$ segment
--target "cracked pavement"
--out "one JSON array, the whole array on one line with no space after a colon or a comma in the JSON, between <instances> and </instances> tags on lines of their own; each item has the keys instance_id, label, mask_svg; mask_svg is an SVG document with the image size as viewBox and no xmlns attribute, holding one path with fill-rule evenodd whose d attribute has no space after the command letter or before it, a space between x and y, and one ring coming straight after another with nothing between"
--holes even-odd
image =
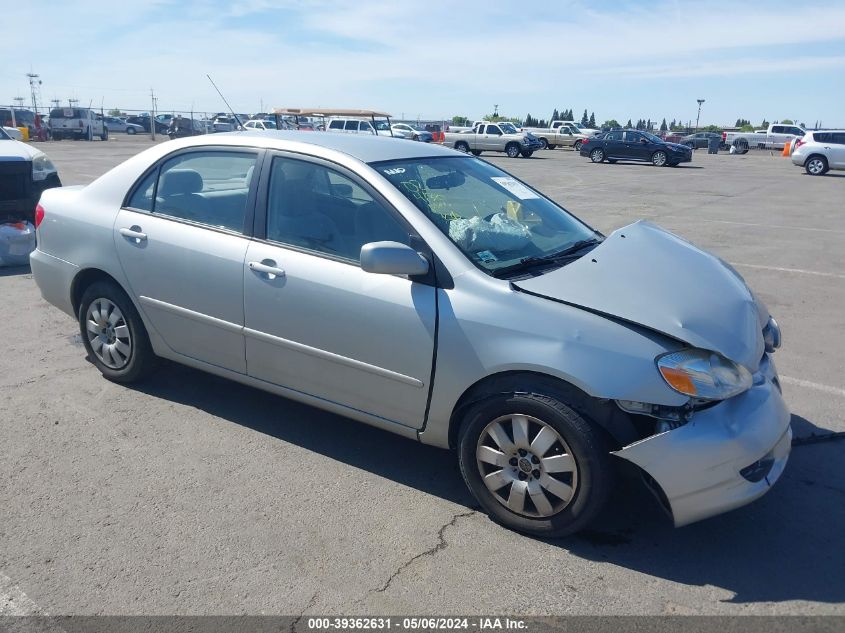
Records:
<instances>
[{"instance_id":1,"label":"cracked pavement","mask_svg":"<svg viewBox=\"0 0 845 633\"><path fill-rule=\"evenodd\" d=\"M126 387L105 382L85 359L75 323L43 302L26 269L0 270L0 322L5 324L0 374L0 605L55 614L692 614L845 614L843 527L845 523L845 441L823 441L796 446L782 481L766 496L748 507L679 530L671 529L653 498L635 481L623 480L604 515L590 532L556 542L528 538L500 528L481 513L463 485L454 455L186 368L169 364L144 386ZM845 431L844 278L770 270L778 268L845 274L845 227L841 214L841 178L808 178L786 161L755 153L742 157L695 155L692 169L661 170L639 165L593 165L569 152L557 149L530 160L491 157L604 231L647 216L731 261L770 267L740 269L784 328L784 348L775 355L781 374L829 388L816 391L802 382L783 384L797 437ZM107 144L63 143L45 147L68 184L79 183L145 146L145 139L120 138Z\"/></svg>"}]
</instances>

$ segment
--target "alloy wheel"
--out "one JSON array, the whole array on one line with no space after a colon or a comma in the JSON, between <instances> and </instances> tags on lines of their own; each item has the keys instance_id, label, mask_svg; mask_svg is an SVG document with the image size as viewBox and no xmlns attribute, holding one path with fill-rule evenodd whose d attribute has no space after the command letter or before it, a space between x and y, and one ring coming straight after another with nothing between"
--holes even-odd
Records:
<instances>
[{"instance_id":1,"label":"alloy wheel","mask_svg":"<svg viewBox=\"0 0 845 633\"><path fill-rule=\"evenodd\" d=\"M807 164L807 169L811 174L816 175L821 175L824 171L824 162L819 158L815 158L810 160Z\"/></svg>"},{"instance_id":2,"label":"alloy wheel","mask_svg":"<svg viewBox=\"0 0 845 633\"><path fill-rule=\"evenodd\" d=\"M98 298L91 302L86 313L86 331L92 351L103 364L112 369L119 370L126 366L132 356L132 340L128 325L124 316L118 306L110 300L105 298Z\"/></svg>"},{"instance_id":3,"label":"alloy wheel","mask_svg":"<svg viewBox=\"0 0 845 633\"><path fill-rule=\"evenodd\" d=\"M596 149L591 152L590 157L593 163L600 163L604 159L604 155L602 149Z\"/></svg>"},{"instance_id":4,"label":"alloy wheel","mask_svg":"<svg viewBox=\"0 0 845 633\"><path fill-rule=\"evenodd\" d=\"M578 485L578 467L571 450L560 434L550 425L534 417L521 414L513 414L500 417L489 423L480 434L476 448L476 461L482 480L489 491L498 502L513 512L524 516L536 518L553 516L563 510L575 496Z\"/></svg>"},{"instance_id":5,"label":"alloy wheel","mask_svg":"<svg viewBox=\"0 0 845 633\"><path fill-rule=\"evenodd\" d=\"M667 161L667 156L665 152L661 151L656 151L652 157L652 161L655 166L664 166Z\"/></svg>"}]
</instances>

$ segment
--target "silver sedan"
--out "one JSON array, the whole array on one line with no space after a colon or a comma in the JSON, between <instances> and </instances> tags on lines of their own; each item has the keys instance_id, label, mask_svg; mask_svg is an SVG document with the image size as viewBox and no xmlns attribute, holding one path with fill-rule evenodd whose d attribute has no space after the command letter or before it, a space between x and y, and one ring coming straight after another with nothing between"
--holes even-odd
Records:
<instances>
[{"instance_id":1,"label":"silver sedan","mask_svg":"<svg viewBox=\"0 0 845 633\"><path fill-rule=\"evenodd\" d=\"M621 461L634 464L678 526L743 505L764 494L780 477L790 453L791 424L771 355L780 344L779 327L735 270L721 260L650 223L638 221L605 237L535 190L489 163L440 146L372 136L291 132L244 132L183 139L149 148L88 185L45 191L36 213L38 247L31 257L32 272L45 299L78 320L87 354L106 379L126 383L143 379L165 358L313 405L425 443L455 450L466 484L492 518L511 528L536 535L561 536L586 527L610 497Z\"/></svg>"}]
</instances>

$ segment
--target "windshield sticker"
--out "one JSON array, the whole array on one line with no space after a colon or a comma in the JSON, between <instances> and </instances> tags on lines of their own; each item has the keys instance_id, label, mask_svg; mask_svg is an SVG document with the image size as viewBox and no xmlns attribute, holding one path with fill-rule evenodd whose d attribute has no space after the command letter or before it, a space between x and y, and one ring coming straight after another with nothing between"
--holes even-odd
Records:
<instances>
[{"instance_id":1,"label":"windshield sticker","mask_svg":"<svg viewBox=\"0 0 845 633\"><path fill-rule=\"evenodd\" d=\"M492 180L507 190L521 200L537 199L540 197L524 185L513 178L509 177L491 177Z\"/></svg>"},{"instance_id":2,"label":"windshield sticker","mask_svg":"<svg viewBox=\"0 0 845 633\"><path fill-rule=\"evenodd\" d=\"M498 261L498 259L492 252L488 250L484 250L475 254L477 258L484 263L486 263Z\"/></svg>"},{"instance_id":3,"label":"windshield sticker","mask_svg":"<svg viewBox=\"0 0 845 633\"><path fill-rule=\"evenodd\" d=\"M384 173L388 175L395 175L402 174L406 172L405 168L398 167L396 168L384 169Z\"/></svg>"}]
</instances>

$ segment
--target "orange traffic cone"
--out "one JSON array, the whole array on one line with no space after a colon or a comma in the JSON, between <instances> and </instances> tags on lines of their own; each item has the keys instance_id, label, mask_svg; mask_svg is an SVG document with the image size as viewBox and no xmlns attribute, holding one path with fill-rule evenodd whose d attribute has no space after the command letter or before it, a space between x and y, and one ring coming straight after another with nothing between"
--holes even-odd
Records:
<instances>
[{"instance_id":1,"label":"orange traffic cone","mask_svg":"<svg viewBox=\"0 0 845 633\"><path fill-rule=\"evenodd\" d=\"M782 154L783 157L789 157L791 153L791 147L792 143L791 141L787 141L784 146Z\"/></svg>"}]
</instances>

